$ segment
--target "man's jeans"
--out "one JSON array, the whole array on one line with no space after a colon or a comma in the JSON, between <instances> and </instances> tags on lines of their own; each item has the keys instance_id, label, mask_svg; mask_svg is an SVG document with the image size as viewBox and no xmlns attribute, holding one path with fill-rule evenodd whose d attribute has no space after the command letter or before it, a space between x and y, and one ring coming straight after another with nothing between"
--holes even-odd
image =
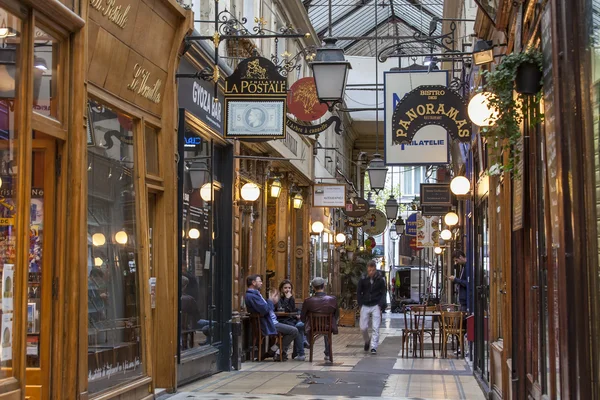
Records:
<instances>
[{"instance_id":1,"label":"man's jeans","mask_svg":"<svg viewBox=\"0 0 600 400\"><path fill-rule=\"evenodd\" d=\"M369 335L368 330L369 324L369 320L372 316L372 336L370 345L371 349L377 349L379 340L379 332L381 321L381 310L379 305L370 306L362 305L360 312L360 329L363 335L364 343L369 343Z\"/></svg>"},{"instance_id":2,"label":"man's jeans","mask_svg":"<svg viewBox=\"0 0 600 400\"><path fill-rule=\"evenodd\" d=\"M279 349L286 353L289 346L299 335L298 329L295 327L281 323L277 323L275 326L276 330L283 335L283 349Z\"/></svg>"},{"instance_id":3,"label":"man's jeans","mask_svg":"<svg viewBox=\"0 0 600 400\"><path fill-rule=\"evenodd\" d=\"M298 331L298 334L294 340L294 351L295 355L299 356L303 356L305 355L304 344L305 339L304 335L305 327L304 322L298 321L295 326Z\"/></svg>"}]
</instances>

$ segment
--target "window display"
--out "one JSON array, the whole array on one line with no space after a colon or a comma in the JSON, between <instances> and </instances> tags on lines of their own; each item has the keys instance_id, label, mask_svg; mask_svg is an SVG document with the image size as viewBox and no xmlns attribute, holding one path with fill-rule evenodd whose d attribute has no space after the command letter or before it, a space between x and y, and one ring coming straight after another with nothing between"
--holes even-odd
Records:
<instances>
[{"instance_id":1,"label":"window display","mask_svg":"<svg viewBox=\"0 0 600 400\"><path fill-rule=\"evenodd\" d=\"M88 146L88 322L88 367L89 393L96 393L143 375L141 333L140 275L138 269L138 244L136 240L137 225L136 216L136 196L134 182L135 163L133 122L130 118L99 103L89 100L89 125L93 144Z\"/></svg>"}]
</instances>

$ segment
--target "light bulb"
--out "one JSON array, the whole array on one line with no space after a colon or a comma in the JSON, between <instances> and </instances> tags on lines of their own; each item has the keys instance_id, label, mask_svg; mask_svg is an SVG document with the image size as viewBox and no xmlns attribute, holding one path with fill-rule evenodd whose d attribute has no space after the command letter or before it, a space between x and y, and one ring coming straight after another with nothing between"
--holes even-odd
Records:
<instances>
[{"instance_id":1,"label":"light bulb","mask_svg":"<svg viewBox=\"0 0 600 400\"><path fill-rule=\"evenodd\" d=\"M442 239L446 241L451 239L452 238L452 234L450 230L446 229L445 229L441 231L440 236Z\"/></svg>"},{"instance_id":2,"label":"light bulb","mask_svg":"<svg viewBox=\"0 0 600 400\"><path fill-rule=\"evenodd\" d=\"M104 234L100 233L94 233L96 234L92 235L92 244L95 246L101 246L105 244L106 243L106 239Z\"/></svg>"},{"instance_id":3,"label":"light bulb","mask_svg":"<svg viewBox=\"0 0 600 400\"><path fill-rule=\"evenodd\" d=\"M346 235L343 233L338 233L335 239L338 244L344 243L346 240Z\"/></svg>"},{"instance_id":4,"label":"light bulb","mask_svg":"<svg viewBox=\"0 0 600 400\"><path fill-rule=\"evenodd\" d=\"M312 232L319 234L324 231L324 224L320 221L316 221L311 225Z\"/></svg>"},{"instance_id":5,"label":"light bulb","mask_svg":"<svg viewBox=\"0 0 600 400\"><path fill-rule=\"evenodd\" d=\"M444 222L449 226L453 226L457 224L459 219L458 215L456 213L452 212L448 212L445 216L444 218Z\"/></svg>"},{"instance_id":6,"label":"light bulb","mask_svg":"<svg viewBox=\"0 0 600 400\"><path fill-rule=\"evenodd\" d=\"M209 203L212 199L212 190L211 183L206 183L201 187L200 191L200 195L203 200Z\"/></svg>"},{"instance_id":7,"label":"light bulb","mask_svg":"<svg viewBox=\"0 0 600 400\"><path fill-rule=\"evenodd\" d=\"M120 231L115 234L115 241L120 244L127 244L128 240L128 236L126 232L124 231Z\"/></svg>"},{"instance_id":8,"label":"light bulb","mask_svg":"<svg viewBox=\"0 0 600 400\"><path fill-rule=\"evenodd\" d=\"M452 179L450 186L451 192L458 196L462 196L467 194L470 190L470 183L468 179L466 177L462 176L457 176Z\"/></svg>"},{"instance_id":9,"label":"light bulb","mask_svg":"<svg viewBox=\"0 0 600 400\"><path fill-rule=\"evenodd\" d=\"M200 233L198 229L194 228L191 228L188 233L188 237L192 239L197 239L200 237Z\"/></svg>"},{"instance_id":10,"label":"light bulb","mask_svg":"<svg viewBox=\"0 0 600 400\"><path fill-rule=\"evenodd\" d=\"M248 182L242 186L241 191L240 189L240 194L243 200L248 201L256 201L260 195L260 189L256 184L252 182Z\"/></svg>"},{"instance_id":11,"label":"light bulb","mask_svg":"<svg viewBox=\"0 0 600 400\"><path fill-rule=\"evenodd\" d=\"M470 101L468 107L468 114L471 121L476 125L482 127L494 125L498 116L498 112L496 109L492 109L489 100L495 96L489 92L483 92L475 95Z\"/></svg>"},{"instance_id":12,"label":"light bulb","mask_svg":"<svg viewBox=\"0 0 600 400\"><path fill-rule=\"evenodd\" d=\"M443 250L442 249L442 248L438 246L434 248L434 253L439 255L440 254L441 254Z\"/></svg>"},{"instance_id":13,"label":"light bulb","mask_svg":"<svg viewBox=\"0 0 600 400\"><path fill-rule=\"evenodd\" d=\"M95 257L94 260L94 265L97 267L99 267L103 265L103 261L102 258L98 257Z\"/></svg>"}]
</instances>

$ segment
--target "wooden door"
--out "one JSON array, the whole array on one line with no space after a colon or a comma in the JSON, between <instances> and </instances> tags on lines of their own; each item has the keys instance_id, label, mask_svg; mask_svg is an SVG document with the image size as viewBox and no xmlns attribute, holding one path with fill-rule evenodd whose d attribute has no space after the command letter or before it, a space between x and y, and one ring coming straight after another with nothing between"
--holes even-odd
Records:
<instances>
[{"instance_id":1,"label":"wooden door","mask_svg":"<svg viewBox=\"0 0 600 400\"><path fill-rule=\"evenodd\" d=\"M56 163L55 150L55 142L51 140L39 140L33 139L32 174L32 190L29 210L30 214L30 235L27 288L26 371L26 397L30 400L46 400L50 398L52 331L53 298L56 294L54 267L56 254L54 245L55 231L55 192L56 182L55 167Z\"/></svg>"}]
</instances>

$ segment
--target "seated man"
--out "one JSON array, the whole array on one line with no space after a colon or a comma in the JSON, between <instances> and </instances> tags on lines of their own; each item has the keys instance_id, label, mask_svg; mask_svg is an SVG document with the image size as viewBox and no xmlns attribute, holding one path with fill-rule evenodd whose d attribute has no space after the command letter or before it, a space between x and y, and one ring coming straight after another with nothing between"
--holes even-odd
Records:
<instances>
[{"instance_id":1,"label":"seated man","mask_svg":"<svg viewBox=\"0 0 600 400\"><path fill-rule=\"evenodd\" d=\"M258 275L251 275L247 277L247 291L245 297L245 303L249 312L260 314L260 319L261 331L265 336L274 335L280 332L283 336L283 349L279 349L275 344L267 355L267 357L273 356L275 361L279 361L279 351L282 351L284 360L287 359L286 351L290 344L298 335L298 330L294 327L278 323L277 319L274 313L274 306L279 300L279 292L275 289L270 291L268 301L265 301L260 292L262 285L262 278Z\"/></svg>"},{"instance_id":2,"label":"seated man","mask_svg":"<svg viewBox=\"0 0 600 400\"><path fill-rule=\"evenodd\" d=\"M335 314L332 320L332 334L338 334L338 329L337 322L339 318L339 310L337 304L337 300L335 296L329 296L324 292L325 280L320 277L315 277L311 283L315 292L314 296L305 299L302 308L301 319L305 324L306 337L310 337L310 322L307 318L309 313ZM328 343L328 337L324 336L325 346L325 361L329 362L331 361L330 357L331 343Z\"/></svg>"}]
</instances>

